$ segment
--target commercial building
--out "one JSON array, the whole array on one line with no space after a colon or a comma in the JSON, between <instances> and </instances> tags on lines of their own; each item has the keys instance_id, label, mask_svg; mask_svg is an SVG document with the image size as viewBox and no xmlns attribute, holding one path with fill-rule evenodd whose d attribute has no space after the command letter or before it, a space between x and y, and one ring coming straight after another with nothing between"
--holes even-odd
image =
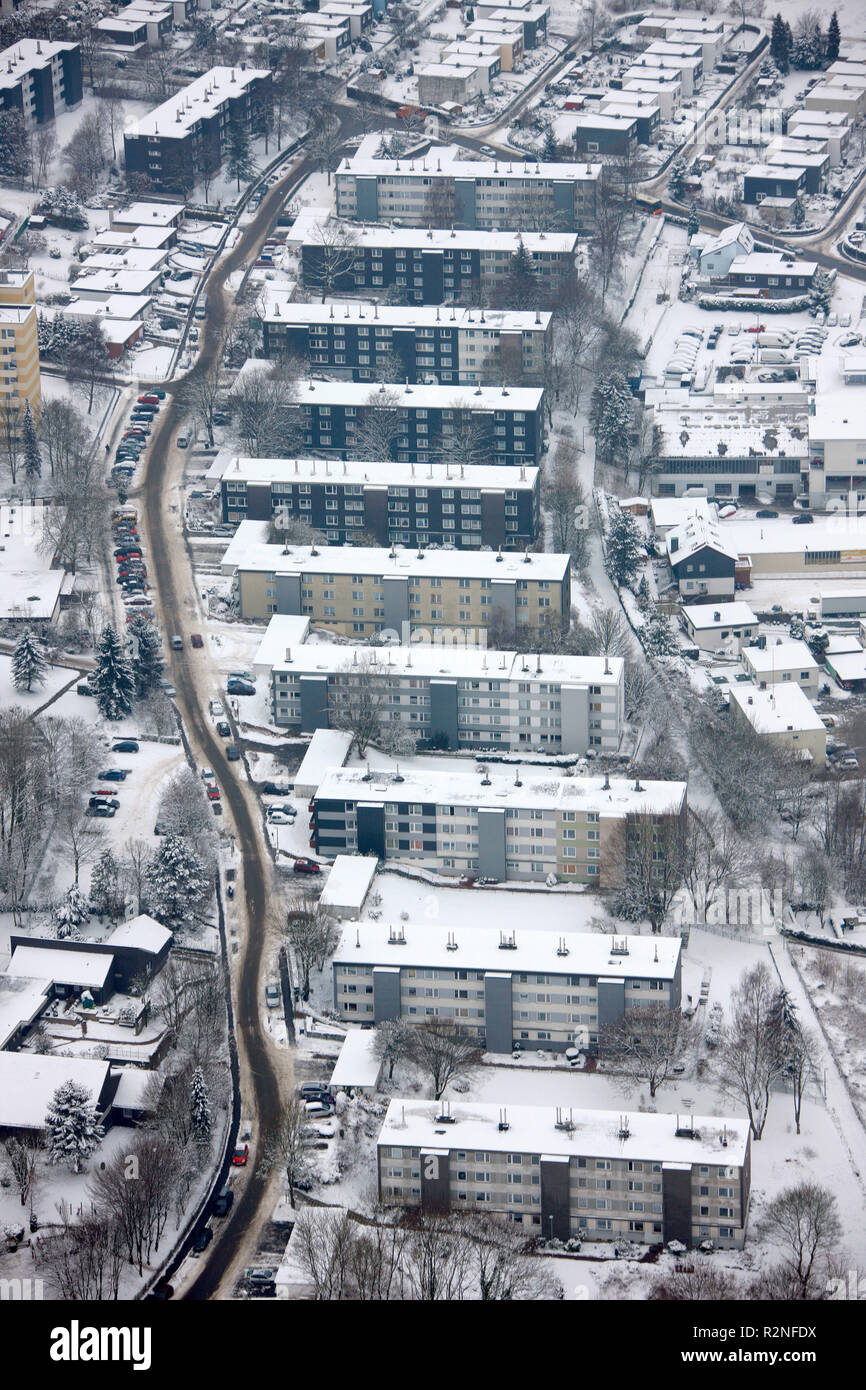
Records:
<instances>
[{"instance_id":1,"label":"commercial building","mask_svg":"<svg viewBox=\"0 0 866 1390\"><path fill-rule=\"evenodd\" d=\"M33 271L2 268L0 272L0 335L5 340L0 360L0 413L13 438L20 438L26 404L37 421L41 410L41 383L38 344L38 330Z\"/></svg>"},{"instance_id":2,"label":"commercial building","mask_svg":"<svg viewBox=\"0 0 866 1390\"><path fill-rule=\"evenodd\" d=\"M269 669L271 714L275 725L306 733L328 726L343 704L357 705L360 690L369 692L383 726L401 726L427 744L454 749L480 747L513 751L530 749L566 754L615 753L619 747L624 719L624 661L620 658L530 655L463 646L422 643L367 648L305 644L287 648Z\"/></svg>"},{"instance_id":3,"label":"commercial building","mask_svg":"<svg viewBox=\"0 0 866 1390\"><path fill-rule=\"evenodd\" d=\"M686 811L686 783L582 776L567 777L522 766L508 771L483 767L469 772L445 771L435 759L422 771L416 758L413 768L397 775L381 769L340 768L323 778L313 803L312 835L317 855L330 858L342 853L373 854L383 860L403 861L445 875L474 874L497 880L546 880L549 875L602 888L620 884L625 867L628 832L638 823L651 822L653 836L664 836Z\"/></svg>"},{"instance_id":4,"label":"commercial building","mask_svg":"<svg viewBox=\"0 0 866 1390\"><path fill-rule=\"evenodd\" d=\"M267 523L242 521L222 560L222 570L235 576L234 593L241 617L266 621L273 613L300 614L347 635L370 636L386 627L400 634L405 623L437 632L472 629L485 631L492 622L506 628L559 629L570 614L570 558L566 555L535 553L501 555L474 551L282 546L266 542Z\"/></svg>"},{"instance_id":5,"label":"commercial building","mask_svg":"<svg viewBox=\"0 0 866 1390\"><path fill-rule=\"evenodd\" d=\"M143 174L158 188L190 189L203 172L215 175L221 167L230 144L232 128L239 127L254 137L264 129L265 112L271 101L271 70L248 69L242 64L235 67L214 67L145 116L129 124L124 134L126 174Z\"/></svg>"},{"instance_id":6,"label":"commercial building","mask_svg":"<svg viewBox=\"0 0 866 1390\"><path fill-rule=\"evenodd\" d=\"M774 685L770 688L761 690L752 687L732 685L730 689L730 716L733 724L749 725L755 732L768 740L781 751L793 753L800 760L811 763L818 770L826 765L827 729L806 695L799 685L792 682L786 685Z\"/></svg>"},{"instance_id":7,"label":"commercial building","mask_svg":"<svg viewBox=\"0 0 866 1390\"><path fill-rule=\"evenodd\" d=\"M398 362L401 376L411 383L433 377L442 383L473 385L482 377L532 384L541 382L552 333L551 312L461 308L417 307L360 304L349 301L341 304L299 303L269 287L265 292L260 314L263 327L265 358L274 359L291 354L304 356L314 370L326 370L356 381L379 381L387 364Z\"/></svg>"},{"instance_id":8,"label":"commercial building","mask_svg":"<svg viewBox=\"0 0 866 1390\"><path fill-rule=\"evenodd\" d=\"M382 419L382 413L396 412L401 429L392 442L392 452L397 462L426 465L454 452L461 440L479 438L492 442L486 462L502 466L538 465L544 448L543 387L478 387L463 391L452 386L432 382L413 386L304 379L298 381L297 394L287 413L299 426L305 447L328 455L358 457L360 435L367 423ZM268 364L252 358L238 376L240 382L247 372L268 370Z\"/></svg>"},{"instance_id":9,"label":"commercial building","mask_svg":"<svg viewBox=\"0 0 866 1390\"><path fill-rule=\"evenodd\" d=\"M498 1214L545 1238L663 1243L675 1240L690 1248L710 1239L718 1246L738 1249L744 1245L750 1194L750 1133L747 1119L672 1115L663 1113L576 1110L570 1107L471 1105L397 1098L390 1103L377 1143L379 1195L389 1205Z\"/></svg>"},{"instance_id":10,"label":"commercial building","mask_svg":"<svg viewBox=\"0 0 866 1390\"><path fill-rule=\"evenodd\" d=\"M0 110L21 112L28 122L38 125L51 121L58 113L80 104L83 94L80 46L76 43L56 43L41 39L22 38L0 53Z\"/></svg>"},{"instance_id":11,"label":"commercial building","mask_svg":"<svg viewBox=\"0 0 866 1390\"><path fill-rule=\"evenodd\" d=\"M751 498L765 492L790 505L801 490L801 475L808 473L810 419L805 409L763 408L767 403L760 397L779 392L788 386L756 383L756 391L748 391L748 383L736 383L726 395L719 394L720 407L696 409L685 399L654 404L654 421L664 431L661 450L652 479L653 494L663 497L681 496L688 490L702 485L720 496ZM789 395L797 395L801 390L795 382Z\"/></svg>"},{"instance_id":12,"label":"commercial building","mask_svg":"<svg viewBox=\"0 0 866 1390\"><path fill-rule=\"evenodd\" d=\"M330 295L371 289L378 294L394 286L414 303L434 305L479 293L487 296L501 292L512 269L514 256L520 244L529 256L542 293L553 295L575 270L579 242L576 233L467 231L424 229L343 223L346 245L341 245L339 232L335 232L326 209L307 209L298 216L287 240L300 248L305 287L317 291L326 286Z\"/></svg>"},{"instance_id":13,"label":"commercial building","mask_svg":"<svg viewBox=\"0 0 866 1390\"><path fill-rule=\"evenodd\" d=\"M432 145L424 156L396 159L378 156L378 136L364 140L357 153L342 160L335 174L337 216L369 223L398 219L406 225L520 230L529 225L552 231L579 231L593 227L596 192L601 169L600 163L545 163L537 161L460 159L460 147Z\"/></svg>"},{"instance_id":14,"label":"commercial building","mask_svg":"<svg viewBox=\"0 0 866 1390\"><path fill-rule=\"evenodd\" d=\"M559 1052L576 1045L595 1053L603 1028L620 1023L628 1012L657 1005L678 1009L681 1001L681 941L676 937L612 936L575 932L565 936L536 931L505 931L482 927L454 929L426 923L422 926L365 921L345 927L332 962L334 1010L345 1023L378 1024L398 1018L417 1024L431 1018L450 1021L478 1036L480 1045L488 1052L503 1053L540 1046Z\"/></svg>"},{"instance_id":15,"label":"commercial building","mask_svg":"<svg viewBox=\"0 0 866 1390\"><path fill-rule=\"evenodd\" d=\"M285 529L299 520L319 530L330 544L347 544L363 535L378 545L448 544L462 548L497 547L526 549L534 545L541 532L540 501L540 470L534 467L504 470L498 466L430 464L424 466L391 462L336 462L320 459L254 459L218 455L207 476L220 482L222 521L273 520Z\"/></svg>"}]
</instances>

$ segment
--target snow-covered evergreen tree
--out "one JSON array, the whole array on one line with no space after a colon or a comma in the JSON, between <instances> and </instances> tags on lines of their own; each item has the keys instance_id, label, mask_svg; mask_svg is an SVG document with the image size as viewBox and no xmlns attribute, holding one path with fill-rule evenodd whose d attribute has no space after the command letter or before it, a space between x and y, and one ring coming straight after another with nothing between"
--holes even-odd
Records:
<instances>
[{"instance_id":1,"label":"snow-covered evergreen tree","mask_svg":"<svg viewBox=\"0 0 866 1390\"><path fill-rule=\"evenodd\" d=\"M504 302L516 310L527 310L538 306L540 292L532 255L526 248L521 236L518 236L518 243L509 268L509 272L504 289L506 298Z\"/></svg>"},{"instance_id":2,"label":"snow-covered evergreen tree","mask_svg":"<svg viewBox=\"0 0 866 1390\"><path fill-rule=\"evenodd\" d=\"M834 9L830 20L827 34L824 57L825 64L829 65L837 61L839 56L841 37L837 13Z\"/></svg>"},{"instance_id":3,"label":"snow-covered evergreen tree","mask_svg":"<svg viewBox=\"0 0 866 1390\"><path fill-rule=\"evenodd\" d=\"M684 182L688 169L687 159L680 154L672 163L670 167L668 181L668 190L672 198L680 200L684 191Z\"/></svg>"},{"instance_id":4,"label":"snow-covered evergreen tree","mask_svg":"<svg viewBox=\"0 0 866 1390\"><path fill-rule=\"evenodd\" d=\"M181 835L168 835L162 842L159 849L147 868L145 875L145 894L151 911L155 917L164 922L176 920L193 921L198 910L209 897L212 886L198 855Z\"/></svg>"},{"instance_id":5,"label":"snow-covered evergreen tree","mask_svg":"<svg viewBox=\"0 0 866 1390\"><path fill-rule=\"evenodd\" d=\"M795 198L792 213L792 223L795 228L800 228L804 225L806 213L802 199L799 195Z\"/></svg>"},{"instance_id":6,"label":"snow-covered evergreen tree","mask_svg":"<svg viewBox=\"0 0 866 1390\"><path fill-rule=\"evenodd\" d=\"M190 1097L193 1140L202 1160L206 1157L210 1147L212 1127L212 1123L209 1100L209 1092L200 1066L195 1069L192 1077L190 1089Z\"/></svg>"},{"instance_id":7,"label":"snow-covered evergreen tree","mask_svg":"<svg viewBox=\"0 0 866 1390\"><path fill-rule=\"evenodd\" d=\"M38 348L40 355L45 355L50 351L53 335L53 328L51 323L49 323L45 316L44 311L40 310L37 320L37 336Z\"/></svg>"},{"instance_id":8,"label":"snow-covered evergreen tree","mask_svg":"<svg viewBox=\"0 0 866 1390\"><path fill-rule=\"evenodd\" d=\"M46 661L41 647L30 629L26 629L16 646L12 662L12 679L16 690L31 692L34 682L41 687L45 682Z\"/></svg>"},{"instance_id":9,"label":"snow-covered evergreen tree","mask_svg":"<svg viewBox=\"0 0 866 1390\"><path fill-rule=\"evenodd\" d=\"M632 583L641 564L643 551L641 534L634 517L629 513L617 509L612 518L607 544L606 566L610 576L615 583L628 585Z\"/></svg>"},{"instance_id":10,"label":"snow-covered evergreen tree","mask_svg":"<svg viewBox=\"0 0 866 1390\"><path fill-rule=\"evenodd\" d=\"M22 427L23 463L25 476L29 485L35 490L36 481L42 476L42 459L39 441L29 401L25 405Z\"/></svg>"},{"instance_id":11,"label":"snow-covered evergreen tree","mask_svg":"<svg viewBox=\"0 0 866 1390\"><path fill-rule=\"evenodd\" d=\"M558 158L558 148L556 139L552 124L548 122L545 129L541 152L541 157L544 162L556 162Z\"/></svg>"},{"instance_id":12,"label":"snow-covered evergreen tree","mask_svg":"<svg viewBox=\"0 0 866 1390\"><path fill-rule=\"evenodd\" d=\"M780 74L784 75L788 73L790 65L790 33L780 13L777 13L773 21L770 46L770 52L774 63Z\"/></svg>"},{"instance_id":13,"label":"snow-covered evergreen tree","mask_svg":"<svg viewBox=\"0 0 866 1390\"><path fill-rule=\"evenodd\" d=\"M111 625L107 625L102 632L96 649L97 665L91 681L96 693L97 706L104 717L110 720L119 720L131 712L135 686L131 661L115 630Z\"/></svg>"},{"instance_id":14,"label":"snow-covered evergreen tree","mask_svg":"<svg viewBox=\"0 0 866 1390\"><path fill-rule=\"evenodd\" d=\"M691 205L687 227L687 233L689 237L696 235L700 229L700 220L696 204L692 203Z\"/></svg>"},{"instance_id":15,"label":"snow-covered evergreen tree","mask_svg":"<svg viewBox=\"0 0 866 1390\"><path fill-rule=\"evenodd\" d=\"M90 905L85 895L77 886L73 886L68 891L64 898L54 909L52 917L57 939L80 939L79 928L90 919Z\"/></svg>"},{"instance_id":16,"label":"snow-covered evergreen tree","mask_svg":"<svg viewBox=\"0 0 866 1390\"><path fill-rule=\"evenodd\" d=\"M678 653L679 647L675 633L669 618L665 614L654 613L646 627L642 631L642 635L645 649L655 655L674 655Z\"/></svg>"},{"instance_id":17,"label":"snow-covered evergreen tree","mask_svg":"<svg viewBox=\"0 0 866 1390\"><path fill-rule=\"evenodd\" d=\"M120 867L111 849L107 847L100 855L93 867L90 889L90 908L100 915L117 916L123 911L124 897L120 880Z\"/></svg>"},{"instance_id":18,"label":"snow-covered evergreen tree","mask_svg":"<svg viewBox=\"0 0 866 1390\"><path fill-rule=\"evenodd\" d=\"M596 439L596 455L599 462L606 465L612 465L624 461L628 452L629 434L633 410L633 399L624 376L619 372L612 372L600 381L592 396L592 416Z\"/></svg>"},{"instance_id":19,"label":"snow-covered evergreen tree","mask_svg":"<svg viewBox=\"0 0 866 1390\"><path fill-rule=\"evenodd\" d=\"M810 304L817 309L822 309L826 311L829 307L832 295L832 282L826 271L820 269L815 272L809 294Z\"/></svg>"},{"instance_id":20,"label":"snow-covered evergreen tree","mask_svg":"<svg viewBox=\"0 0 866 1390\"><path fill-rule=\"evenodd\" d=\"M164 666L160 634L152 621L144 615L138 613L128 626L136 693L139 699L145 697L157 684L163 672Z\"/></svg>"},{"instance_id":21,"label":"snow-covered evergreen tree","mask_svg":"<svg viewBox=\"0 0 866 1390\"><path fill-rule=\"evenodd\" d=\"M53 1165L66 1164L75 1173L81 1173L85 1162L97 1148L104 1134L88 1089L75 1081L70 1080L61 1084L54 1092L46 1116L46 1135L49 1163Z\"/></svg>"}]
</instances>

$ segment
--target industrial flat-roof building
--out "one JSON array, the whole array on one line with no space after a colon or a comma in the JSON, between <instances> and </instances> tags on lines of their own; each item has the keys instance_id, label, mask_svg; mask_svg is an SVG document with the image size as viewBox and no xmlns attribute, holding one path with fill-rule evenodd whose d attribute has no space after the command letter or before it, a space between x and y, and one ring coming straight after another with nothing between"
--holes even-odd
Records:
<instances>
[{"instance_id":1,"label":"industrial flat-roof building","mask_svg":"<svg viewBox=\"0 0 866 1390\"><path fill-rule=\"evenodd\" d=\"M746 1117L677 1116L662 1113L580 1110L570 1107L512 1106L392 1099L377 1142L379 1197L389 1205L499 1214L544 1238L630 1241L645 1243L678 1241L691 1248L708 1239L723 1247L741 1248L745 1240L750 1194L750 1132Z\"/></svg>"},{"instance_id":2,"label":"industrial flat-roof building","mask_svg":"<svg viewBox=\"0 0 866 1390\"><path fill-rule=\"evenodd\" d=\"M269 520L286 530L295 522L305 522L320 532L330 544L346 544L362 536L381 545L442 544L463 548L498 547L525 549L535 545L541 534L540 497L540 470L535 467L505 470L498 465L401 464L390 460L334 462L328 459L255 459L219 454L207 475L220 483L222 521Z\"/></svg>"},{"instance_id":3,"label":"industrial flat-roof building","mask_svg":"<svg viewBox=\"0 0 866 1390\"><path fill-rule=\"evenodd\" d=\"M444 550L417 551L360 547L286 547L266 542L267 523L242 521L223 557L222 570L235 577L234 593L241 617L265 620L275 613L301 613L318 623L349 635L368 636L387 628L401 635L405 625L443 632L448 630L485 629L493 622L532 629L559 628L570 614L570 556L544 553L498 555L490 552Z\"/></svg>"},{"instance_id":4,"label":"industrial flat-roof building","mask_svg":"<svg viewBox=\"0 0 866 1390\"><path fill-rule=\"evenodd\" d=\"M520 229L528 224L548 230L579 231L594 225L596 191L601 169L600 163L545 163L531 159L460 159L459 147L434 145L422 156L397 159L378 157L378 135L363 142L356 154L344 158L335 173L337 215L342 218L375 222L398 219L407 225L505 229Z\"/></svg>"},{"instance_id":5,"label":"industrial flat-roof building","mask_svg":"<svg viewBox=\"0 0 866 1390\"><path fill-rule=\"evenodd\" d=\"M538 769L521 767L503 774L499 769L465 772L443 771L434 759L429 770L415 766L398 777L382 769L341 768L323 778L314 801L313 836L317 854L328 858L351 851L410 863L448 876L474 874L497 880L543 880L551 875L604 888L620 883L624 869L624 841L629 827L646 816L662 828L680 819L686 808L686 783L662 781L631 782L623 778L540 776Z\"/></svg>"},{"instance_id":6,"label":"industrial flat-roof building","mask_svg":"<svg viewBox=\"0 0 866 1390\"><path fill-rule=\"evenodd\" d=\"M402 725L425 742L450 748L483 746L513 750L532 748L557 753L583 754L589 749L614 753L620 745L624 715L624 663L622 658L584 657L557 654L533 655L418 642L408 646L389 646L383 649L303 644L287 649L270 667L271 712L275 724L304 732L330 727L332 711L340 709L342 691L351 700L351 690L361 682L376 691L382 725Z\"/></svg>"},{"instance_id":7,"label":"industrial flat-roof building","mask_svg":"<svg viewBox=\"0 0 866 1390\"><path fill-rule=\"evenodd\" d=\"M681 941L674 937L614 936L575 932L566 936L532 930L524 932L479 927L465 928L365 921L345 927L332 961L334 1009L344 1022L379 1024L399 1017L416 1024L431 1018L450 1021L476 1034L487 1052L510 1053L515 1049L542 1047L560 1052L575 1045L595 1053L603 1028L618 1024L629 1011L656 1005L678 1009L681 999Z\"/></svg>"}]
</instances>

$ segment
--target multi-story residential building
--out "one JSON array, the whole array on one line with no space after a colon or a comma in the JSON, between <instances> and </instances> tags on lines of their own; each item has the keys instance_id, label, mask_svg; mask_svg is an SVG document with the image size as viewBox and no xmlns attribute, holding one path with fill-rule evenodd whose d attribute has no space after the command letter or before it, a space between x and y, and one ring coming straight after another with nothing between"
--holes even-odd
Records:
<instances>
[{"instance_id":1,"label":"multi-story residential building","mask_svg":"<svg viewBox=\"0 0 866 1390\"><path fill-rule=\"evenodd\" d=\"M182 190L191 187L203 171L214 175L220 170L230 143L232 127L238 126L255 136L264 129L265 111L270 102L271 70L248 69L242 64L235 67L214 67L149 113L126 127L124 139L127 174L145 175L155 187Z\"/></svg>"},{"instance_id":2,"label":"multi-story residential building","mask_svg":"<svg viewBox=\"0 0 866 1390\"><path fill-rule=\"evenodd\" d=\"M523 556L475 551L283 546L267 543L268 522L242 521L222 560L223 573L234 575L234 593L241 617L266 620L274 613L302 615L344 634L368 637L386 628L401 634L405 626L425 628L440 634L452 629L486 631L491 624L540 630L562 627L570 612L570 556L527 552Z\"/></svg>"},{"instance_id":3,"label":"multi-story residential building","mask_svg":"<svg viewBox=\"0 0 866 1390\"><path fill-rule=\"evenodd\" d=\"M56 43L41 39L22 38L0 53L0 110L20 111L28 121L38 125L51 121L59 113L80 103L83 95L82 71L80 46L76 43Z\"/></svg>"},{"instance_id":4,"label":"multi-story residential building","mask_svg":"<svg viewBox=\"0 0 866 1390\"><path fill-rule=\"evenodd\" d=\"M524 46L526 52L545 42L550 11L549 6L529 0L504 0L503 4L486 3L476 7L477 19L487 19L509 24L517 24L522 27Z\"/></svg>"},{"instance_id":5,"label":"multi-story residential building","mask_svg":"<svg viewBox=\"0 0 866 1390\"><path fill-rule=\"evenodd\" d=\"M651 820L652 834L663 838L686 810L686 783L581 776L557 778L554 773L521 767L507 774L498 769L467 772L442 771L435 759L424 770L417 764L398 777L382 769L336 768L324 777L313 800L313 840L317 854L328 858L344 853L374 854L381 859L403 861L450 876L467 872L498 880L514 879L539 880L551 875L604 888L622 882L629 830Z\"/></svg>"},{"instance_id":6,"label":"multi-story residential building","mask_svg":"<svg viewBox=\"0 0 866 1390\"><path fill-rule=\"evenodd\" d=\"M806 462L806 487L814 505L828 502L849 504L849 499L856 498L857 510L862 510L862 504L866 499L866 422L858 409L853 409L851 388L840 391L823 391L815 398L814 411L808 422L810 453Z\"/></svg>"},{"instance_id":7,"label":"multi-story residential building","mask_svg":"<svg viewBox=\"0 0 866 1390\"><path fill-rule=\"evenodd\" d=\"M4 431L8 431L11 437L20 438L25 407L28 402L35 421L41 410L41 383L38 341L37 311L35 301L34 274L32 270L24 271L4 268L0 273L0 413Z\"/></svg>"},{"instance_id":8,"label":"multi-story residential building","mask_svg":"<svg viewBox=\"0 0 866 1390\"><path fill-rule=\"evenodd\" d=\"M432 305L501 293L512 269L514 255L522 241L543 294L553 296L576 269L579 240L575 233L551 233L442 230L346 224L344 243L333 233L326 210L312 209L300 214L289 234L289 242L300 247L305 287L315 291L327 286L332 294L372 290L380 294L393 286L412 302Z\"/></svg>"},{"instance_id":9,"label":"multi-story residential building","mask_svg":"<svg viewBox=\"0 0 866 1390\"><path fill-rule=\"evenodd\" d=\"M524 387L459 389L438 383L409 386L306 379L298 382L297 394L286 410L290 421L298 424L305 448L334 456L357 457L361 432L367 424L395 411L401 429L392 440L391 453L398 463L425 464L459 453L461 440L480 438L485 441L485 462L503 466L538 465L544 448L544 388ZM266 370L266 364L252 359L237 377L240 382L247 370Z\"/></svg>"},{"instance_id":10,"label":"multi-story residential building","mask_svg":"<svg viewBox=\"0 0 866 1390\"><path fill-rule=\"evenodd\" d=\"M356 381L380 381L385 370L397 363L400 376L410 383L432 378L443 384L475 385L480 379L536 384L542 382L548 347L552 338L552 313L537 311L371 305L348 301L338 304L294 303L287 294L267 288L261 310L265 358L274 359L289 354L305 357L314 371L326 370Z\"/></svg>"},{"instance_id":11,"label":"multi-story residential building","mask_svg":"<svg viewBox=\"0 0 866 1390\"><path fill-rule=\"evenodd\" d=\"M475 548L486 546L525 549L534 545L541 533L539 468L533 467L505 471L497 466L429 464L422 466L391 462L336 462L319 459L250 459L218 455L208 476L219 481L223 522L272 519L287 531L293 522L303 521L320 531L329 543L345 544L365 536L381 546L431 544Z\"/></svg>"},{"instance_id":12,"label":"multi-story residential building","mask_svg":"<svg viewBox=\"0 0 866 1390\"><path fill-rule=\"evenodd\" d=\"M583 754L590 750L614 754L619 747L624 719L624 660L614 658L530 654L423 643L382 648L302 645L289 649L270 666L271 715L278 726L306 732L329 727L343 700L357 704L359 689L374 692L381 725L401 726L428 745L451 748L480 747L512 751L532 749L549 752Z\"/></svg>"},{"instance_id":13,"label":"multi-story residential building","mask_svg":"<svg viewBox=\"0 0 866 1390\"><path fill-rule=\"evenodd\" d=\"M681 998L681 941L674 937L610 936L576 932L565 936L531 930L524 933L486 928L451 929L427 923L422 926L365 921L345 927L332 962L334 1009L345 1023L378 1024L401 1017L416 1024L431 1018L448 1020L477 1035L487 1052L511 1053L514 1049L542 1047L559 1052L576 1045L585 1051L596 1052L602 1030L620 1023L627 1013L655 1005L679 1009Z\"/></svg>"},{"instance_id":14,"label":"multi-story residential building","mask_svg":"<svg viewBox=\"0 0 866 1390\"><path fill-rule=\"evenodd\" d=\"M577 231L593 228L596 193L602 165L597 163L545 163L532 160L464 160L457 146L433 146L421 157L394 159L377 155L379 136L365 139L357 153L342 160L335 175L337 216L371 223L399 219L404 225L504 229L540 228L544 230Z\"/></svg>"},{"instance_id":15,"label":"multi-story residential building","mask_svg":"<svg viewBox=\"0 0 866 1390\"><path fill-rule=\"evenodd\" d=\"M661 1113L578 1110L568 1107L472 1105L398 1098L391 1101L377 1143L379 1195L389 1205L498 1214L546 1238L629 1241L646 1243L678 1241L691 1248L709 1239L721 1247L740 1249L745 1241L750 1191L750 1130L745 1117L677 1116Z\"/></svg>"}]
</instances>

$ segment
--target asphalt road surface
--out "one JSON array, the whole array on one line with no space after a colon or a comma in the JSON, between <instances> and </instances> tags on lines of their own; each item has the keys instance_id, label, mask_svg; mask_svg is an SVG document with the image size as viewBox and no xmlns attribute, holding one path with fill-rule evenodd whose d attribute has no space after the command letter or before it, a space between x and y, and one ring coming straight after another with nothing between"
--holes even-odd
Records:
<instances>
[{"instance_id":1,"label":"asphalt road surface","mask_svg":"<svg viewBox=\"0 0 866 1390\"><path fill-rule=\"evenodd\" d=\"M188 637L199 625L194 583L179 527L179 510L172 511L172 497L182 479L183 462L174 445L176 430L183 420L173 396L183 378L164 383L169 394L150 448L143 485L138 492L155 597L166 638L178 633L184 637L184 651L168 655L178 705L195 756L216 772L225 810L231 816L240 853L242 878L235 901L242 900L246 923L235 981L236 1034L241 1082L241 1114L253 1118L254 1129L249 1162L238 1185L231 1215L220 1225L208 1259L185 1297L202 1300L215 1295L245 1236L258 1221L268 1181L262 1169L262 1137L278 1113L281 1089L291 1077L280 1076L260 1021L259 979L267 930L267 901L274 871L261 837L256 800L248 785L235 775L240 764L230 764L206 712L207 698L216 692L216 679L207 651L192 650ZM208 310L198 362L207 366L221 349L221 337L231 303L223 288L227 277L252 259L275 221L284 200L315 165L301 156L268 193L232 251L217 265L206 283Z\"/></svg>"}]
</instances>

